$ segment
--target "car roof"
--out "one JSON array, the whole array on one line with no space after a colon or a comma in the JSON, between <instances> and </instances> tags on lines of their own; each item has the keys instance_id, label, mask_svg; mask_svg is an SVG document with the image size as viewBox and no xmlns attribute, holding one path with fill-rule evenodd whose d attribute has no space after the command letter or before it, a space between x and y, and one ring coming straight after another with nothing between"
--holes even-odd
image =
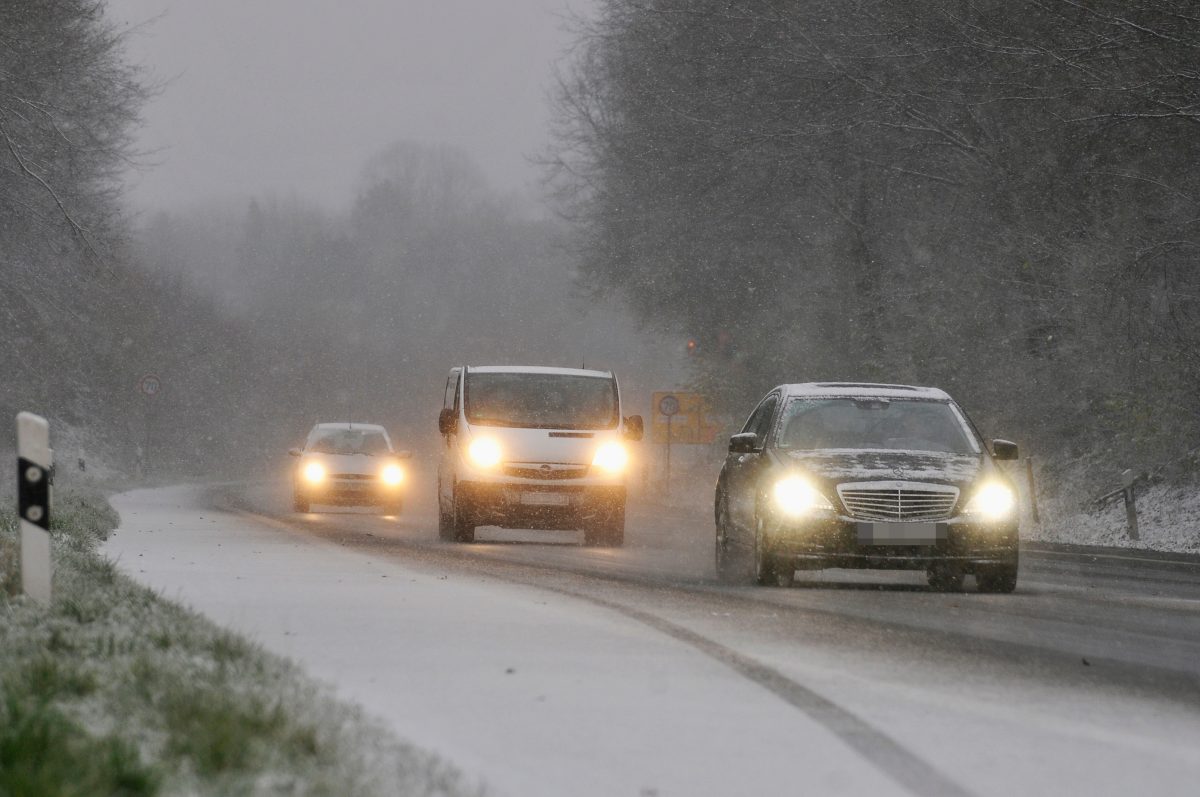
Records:
<instances>
[{"instance_id":1,"label":"car roof","mask_svg":"<svg viewBox=\"0 0 1200 797\"><path fill-rule=\"evenodd\" d=\"M381 425L356 422L325 422L315 424L313 429L327 429L354 430L386 432L385 428Z\"/></svg>"},{"instance_id":2,"label":"car roof","mask_svg":"<svg viewBox=\"0 0 1200 797\"><path fill-rule=\"evenodd\" d=\"M951 397L945 391L933 387L855 382L812 382L783 385L782 388L787 396L793 396L912 399L944 401L950 401Z\"/></svg>"},{"instance_id":3,"label":"car roof","mask_svg":"<svg viewBox=\"0 0 1200 797\"><path fill-rule=\"evenodd\" d=\"M538 366L468 366L469 371L479 373L514 373L547 374L611 378L613 374L609 371Z\"/></svg>"}]
</instances>

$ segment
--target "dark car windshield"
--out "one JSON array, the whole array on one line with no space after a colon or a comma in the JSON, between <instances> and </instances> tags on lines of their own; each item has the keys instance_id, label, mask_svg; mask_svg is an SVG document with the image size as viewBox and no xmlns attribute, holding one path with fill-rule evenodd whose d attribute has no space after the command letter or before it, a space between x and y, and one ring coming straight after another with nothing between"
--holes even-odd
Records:
<instances>
[{"instance_id":1,"label":"dark car windshield","mask_svg":"<svg viewBox=\"0 0 1200 797\"><path fill-rule=\"evenodd\" d=\"M947 403L938 401L840 398L798 398L789 402L782 416L777 444L780 448L804 450L842 449L928 451L969 455L978 453L979 449L956 411Z\"/></svg>"},{"instance_id":2,"label":"dark car windshield","mask_svg":"<svg viewBox=\"0 0 1200 797\"><path fill-rule=\"evenodd\" d=\"M468 372L465 388L465 414L469 423L481 425L535 428L584 429L614 429L619 422L616 383L612 378L561 374Z\"/></svg>"},{"instance_id":3,"label":"dark car windshield","mask_svg":"<svg viewBox=\"0 0 1200 797\"><path fill-rule=\"evenodd\" d=\"M310 436L306 450L317 453L348 455L358 454L371 455L381 455L390 452L386 437L381 432L370 430L344 429L317 429Z\"/></svg>"}]
</instances>

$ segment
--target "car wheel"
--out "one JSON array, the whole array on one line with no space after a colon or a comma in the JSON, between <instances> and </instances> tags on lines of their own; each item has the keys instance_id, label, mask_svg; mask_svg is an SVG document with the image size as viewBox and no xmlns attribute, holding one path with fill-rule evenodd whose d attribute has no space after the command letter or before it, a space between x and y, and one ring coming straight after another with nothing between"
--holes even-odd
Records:
<instances>
[{"instance_id":1,"label":"car wheel","mask_svg":"<svg viewBox=\"0 0 1200 797\"><path fill-rule=\"evenodd\" d=\"M771 549L770 542L765 533L765 522L761 517L756 520L756 527L753 552L754 570L754 579L757 584L767 586L790 586L790 577L785 584L785 578Z\"/></svg>"},{"instance_id":2,"label":"car wheel","mask_svg":"<svg viewBox=\"0 0 1200 797\"><path fill-rule=\"evenodd\" d=\"M624 544L625 521L625 506L622 504L592 519L584 529L584 545L590 547L620 547Z\"/></svg>"},{"instance_id":3,"label":"car wheel","mask_svg":"<svg viewBox=\"0 0 1200 797\"><path fill-rule=\"evenodd\" d=\"M717 505L716 518L715 551L715 565L718 581L729 584L739 584L748 582L751 578L745 556L740 549L734 536L734 529L728 511L725 498L720 498Z\"/></svg>"},{"instance_id":4,"label":"car wheel","mask_svg":"<svg viewBox=\"0 0 1200 797\"><path fill-rule=\"evenodd\" d=\"M300 513L308 513L310 510L310 503L308 497L298 493L294 493L293 504L294 511Z\"/></svg>"},{"instance_id":5,"label":"car wheel","mask_svg":"<svg viewBox=\"0 0 1200 797\"><path fill-rule=\"evenodd\" d=\"M461 543L473 543L475 539L475 527L469 506L467 502L456 497L452 508L453 516L453 540Z\"/></svg>"},{"instance_id":6,"label":"car wheel","mask_svg":"<svg viewBox=\"0 0 1200 797\"><path fill-rule=\"evenodd\" d=\"M986 593L1011 593L1015 590L1017 582L1017 567L1013 565L988 568L977 573L976 579L979 592Z\"/></svg>"},{"instance_id":7,"label":"car wheel","mask_svg":"<svg viewBox=\"0 0 1200 797\"><path fill-rule=\"evenodd\" d=\"M964 574L961 569L956 566L944 563L935 563L928 568L927 575L928 583L932 590L943 592L962 592Z\"/></svg>"}]
</instances>

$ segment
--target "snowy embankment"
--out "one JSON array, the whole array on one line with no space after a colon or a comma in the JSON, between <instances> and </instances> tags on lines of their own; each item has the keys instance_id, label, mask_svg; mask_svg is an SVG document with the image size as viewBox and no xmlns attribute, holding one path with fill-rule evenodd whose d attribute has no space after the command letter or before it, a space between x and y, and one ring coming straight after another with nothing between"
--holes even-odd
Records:
<instances>
[{"instance_id":1,"label":"snowy embankment","mask_svg":"<svg viewBox=\"0 0 1200 797\"><path fill-rule=\"evenodd\" d=\"M1022 537L1031 541L1094 546L1107 546L1181 553L1200 553L1200 489L1194 486L1176 486L1162 484L1137 489L1136 504L1140 540L1132 540L1129 535L1124 504L1120 498L1104 507L1092 509L1082 506L1078 498L1061 498L1044 502L1041 506L1041 524L1026 522L1022 528Z\"/></svg>"},{"instance_id":2,"label":"snowy embankment","mask_svg":"<svg viewBox=\"0 0 1200 797\"><path fill-rule=\"evenodd\" d=\"M118 522L115 514L100 495L58 494L54 535L55 596L52 605L44 608L20 596L16 523L11 510L0 511L0 739L0 794L103 793L148 794L458 794L470 791L456 771L431 756L399 742L356 709L336 700L293 664L132 582L96 551L100 541Z\"/></svg>"}]
</instances>

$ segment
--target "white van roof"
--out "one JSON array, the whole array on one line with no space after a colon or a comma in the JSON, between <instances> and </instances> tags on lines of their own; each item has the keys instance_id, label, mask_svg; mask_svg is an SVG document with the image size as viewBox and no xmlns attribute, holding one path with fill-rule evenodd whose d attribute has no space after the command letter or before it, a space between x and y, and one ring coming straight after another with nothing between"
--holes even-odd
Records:
<instances>
[{"instance_id":1,"label":"white van roof","mask_svg":"<svg viewBox=\"0 0 1200 797\"><path fill-rule=\"evenodd\" d=\"M612 373L608 371L537 366L468 366L469 371L479 373L512 373L551 374L606 378L612 378Z\"/></svg>"}]
</instances>

